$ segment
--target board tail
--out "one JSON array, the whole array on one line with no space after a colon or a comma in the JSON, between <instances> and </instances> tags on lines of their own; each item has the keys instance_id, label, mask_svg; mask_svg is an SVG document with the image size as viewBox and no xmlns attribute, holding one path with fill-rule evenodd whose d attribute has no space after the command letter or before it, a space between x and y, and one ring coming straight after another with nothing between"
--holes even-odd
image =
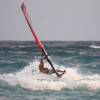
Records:
<instances>
[{"instance_id":1,"label":"board tail","mask_svg":"<svg viewBox=\"0 0 100 100\"><path fill-rule=\"evenodd\" d=\"M32 26L31 20L29 16L28 11L25 4L24 3L23 1L22 4L21 8L25 17L26 20L31 31L38 45L38 46L43 54L45 55L45 57L50 65L51 65L52 68L58 77L60 76L56 70L55 69L49 57L48 56L48 55L45 49L44 48L43 44L41 42L38 38L33 29Z\"/></svg>"}]
</instances>

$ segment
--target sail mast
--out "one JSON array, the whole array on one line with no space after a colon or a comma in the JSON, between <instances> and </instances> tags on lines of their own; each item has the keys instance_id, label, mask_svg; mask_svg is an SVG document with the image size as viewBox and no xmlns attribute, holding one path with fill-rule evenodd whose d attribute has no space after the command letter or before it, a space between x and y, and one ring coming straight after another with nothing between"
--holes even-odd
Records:
<instances>
[{"instance_id":1,"label":"sail mast","mask_svg":"<svg viewBox=\"0 0 100 100\"><path fill-rule=\"evenodd\" d=\"M46 51L43 45L40 40L39 40L32 27L32 25L31 20L29 16L28 11L25 4L24 3L23 1L22 4L21 8L25 17L26 20L31 31L37 43L39 48L43 54L44 54L46 59L47 59L48 63L49 63L56 74L58 78L60 75L59 73L58 75L58 73L55 69L51 61L48 56Z\"/></svg>"}]
</instances>

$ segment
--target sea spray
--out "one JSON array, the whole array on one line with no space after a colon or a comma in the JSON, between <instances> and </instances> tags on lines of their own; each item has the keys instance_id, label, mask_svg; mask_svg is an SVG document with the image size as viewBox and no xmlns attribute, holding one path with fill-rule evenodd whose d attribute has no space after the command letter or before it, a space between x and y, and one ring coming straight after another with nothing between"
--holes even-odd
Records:
<instances>
[{"instance_id":1,"label":"sea spray","mask_svg":"<svg viewBox=\"0 0 100 100\"><path fill-rule=\"evenodd\" d=\"M79 73L78 69L74 68L67 68L63 66L63 67L61 68L66 70L66 72L63 76L62 78L57 78L55 74L51 75L46 75L39 72L38 67L39 62L37 61L35 61L31 63L30 64L19 71L14 73L4 74L0 75L0 80L5 82L9 85L14 86L20 86L20 87L28 89L33 91L40 90L52 90L59 91L63 89L74 89L83 88L91 90L95 90L100 89L100 75L85 75L81 74L81 72ZM55 64L56 68L59 68L59 65ZM46 65L50 67L47 62Z\"/></svg>"}]
</instances>

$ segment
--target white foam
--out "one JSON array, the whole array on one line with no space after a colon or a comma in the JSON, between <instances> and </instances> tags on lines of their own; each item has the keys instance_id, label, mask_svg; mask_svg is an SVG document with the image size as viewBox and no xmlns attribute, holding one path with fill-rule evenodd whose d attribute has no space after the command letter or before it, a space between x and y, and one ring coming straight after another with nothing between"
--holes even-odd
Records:
<instances>
[{"instance_id":1,"label":"white foam","mask_svg":"<svg viewBox=\"0 0 100 100\"><path fill-rule=\"evenodd\" d=\"M59 91L66 88L70 89L81 88L79 87L84 88L85 88L89 90L96 90L100 89L100 75L96 74L98 75L83 75L77 71L79 69L71 68L67 68L63 66L60 67L60 69L65 69L66 71L66 72L63 76L62 78L57 78L55 74L51 75L46 75L39 72L38 67L39 62L38 61L34 61L34 62L27 66L23 69L15 73L4 74L0 75L0 80L1 80L7 83L12 86L16 86L18 85L22 87L23 88L25 88L33 91L38 90L54 90ZM59 68L59 66L55 64L56 68ZM50 67L47 62L46 65Z\"/></svg>"},{"instance_id":2,"label":"white foam","mask_svg":"<svg viewBox=\"0 0 100 100\"><path fill-rule=\"evenodd\" d=\"M100 46L91 45L90 47L92 47L90 48L100 49Z\"/></svg>"}]
</instances>

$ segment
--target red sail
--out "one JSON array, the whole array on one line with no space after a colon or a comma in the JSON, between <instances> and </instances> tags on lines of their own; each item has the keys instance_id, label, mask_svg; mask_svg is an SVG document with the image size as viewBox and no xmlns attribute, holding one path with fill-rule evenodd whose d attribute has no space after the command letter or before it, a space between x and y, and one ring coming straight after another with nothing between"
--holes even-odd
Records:
<instances>
[{"instance_id":1,"label":"red sail","mask_svg":"<svg viewBox=\"0 0 100 100\"><path fill-rule=\"evenodd\" d=\"M23 1L21 8L25 17L31 31L38 45L38 46L42 52L45 56L48 62L51 66L54 71L58 77L62 75L60 75L58 73L55 69L52 63L47 54L47 53L42 44L36 35L32 27L31 21L26 7Z\"/></svg>"},{"instance_id":2,"label":"red sail","mask_svg":"<svg viewBox=\"0 0 100 100\"><path fill-rule=\"evenodd\" d=\"M38 46L41 50L44 49L43 45L42 44L36 35L32 27L31 20L29 16L28 11L23 1L21 8L25 17L28 24L33 35L38 45Z\"/></svg>"}]
</instances>

